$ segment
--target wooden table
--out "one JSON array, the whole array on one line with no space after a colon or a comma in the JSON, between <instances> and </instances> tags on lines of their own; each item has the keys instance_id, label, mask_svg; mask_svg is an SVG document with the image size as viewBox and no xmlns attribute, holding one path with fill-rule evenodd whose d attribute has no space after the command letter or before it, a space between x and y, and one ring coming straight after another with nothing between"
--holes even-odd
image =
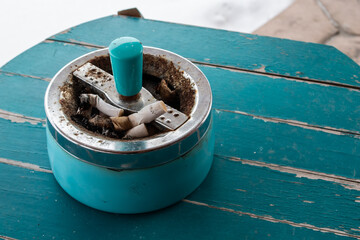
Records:
<instances>
[{"instance_id":1,"label":"wooden table","mask_svg":"<svg viewBox=\"0 0 360 240\"><path fill-rule=\"evenodd\" d=\"M360 67L335 48L328 46L162 22L122 16L109 16L74 27L49 38L21 54L0 69L0 239L16 239L337 239L360 238ZM191 195L173 206L153 213L134 215L118 215L101 212L84 206L66 194L59 186L52 175L47 155L45 133L44 93L48 83L57 71L70 61L86 53L108 45L112 40L121 36L132 36L141 40L144 45L158 47L175 52L193 61L206 75L212 87L216 138L214 162L211 172L203 184Z\"/></svg>"}]
</instances>

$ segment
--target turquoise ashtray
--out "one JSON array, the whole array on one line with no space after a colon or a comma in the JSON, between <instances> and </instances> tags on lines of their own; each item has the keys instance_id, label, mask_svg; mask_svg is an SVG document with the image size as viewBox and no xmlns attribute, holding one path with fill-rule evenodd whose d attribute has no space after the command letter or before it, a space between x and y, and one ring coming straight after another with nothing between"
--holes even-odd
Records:
<instances>
[{"instance_id":1,"label":"turquoise ashtray","mask_svg":"<svg viewBox=\"0 0 360 240\"><path fill-rule=\"evenodd\" d=\"M76 200L90 207L107 212L128 214L148 212L166 207L179 201L191 193L203 182L211 167L213 159L214 139L211 108L212 104L212 95L209 83L205 75L192 63L186 59L174 53L161 49L143 46L143 54L156 57L173 64L190 82L195 93L193 105L189 112L187 121L174 131L167 131L149 137L130 140L115 139L93 133L74 123L64 110L61 104L61 89L64 85L72 80L72 74L76 69L94 59L101 57L108 58L109 54L108 49L103 49L89 53L76 59L65 66L55 75L48 87L45 97L45 108L47 119L47 145L49 158L52 170L56 180L65 191ZM148 74L146 64L144 63L144 74ZM156 69L152 68L152 74L156 74Z\"/></svg>"}]
</instances>

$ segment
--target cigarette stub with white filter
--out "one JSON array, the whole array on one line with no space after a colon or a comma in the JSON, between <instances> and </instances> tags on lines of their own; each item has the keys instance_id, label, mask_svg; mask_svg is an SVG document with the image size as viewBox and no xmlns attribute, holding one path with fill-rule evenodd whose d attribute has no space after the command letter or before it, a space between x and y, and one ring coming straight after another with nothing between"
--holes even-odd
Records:
<instances>
[{"instance_id":1,"label":"cigarette stub with white filter","mask_svg":"<svg viewBox=\"0 0 360 240\"><path fill-rule=\"evenodd\" d=\"M141 124L132 128L125 133L125 137L123 138L132 138L130 139L146 137L150 134L149 133L144 123L142 124Z\"/></svg>"},{"instance_id":2,"label":"cigarette stub with white filter","mask_svg":"<svg viewBox=\"0 0 360 240\"><path fill-rule=\"evenodd\" d=\"M163 101L158 101L156 102L148 105L141 109L139 112L128 115L129 119L133 126L137 126L143 123L149 123L156 119L158 117L165 113L167 110L166 106Z\"/></svg>"},{"instance_id":3,"label":"cigarette stub with white filter","mask_svg":"<svg viewBox=\"0 0 360 240\"><path fill-rule=\"evenodd\" d=\"M120 131L125 131L130 129L143 123L148 123L154 120L161 115L166 112L166 108L165 104L161 101L159 101L144 107L144 108L139 111L128 116L114 117L109 118L111 119L115 130Z\"/></svg>"},{"instance_id":4,"label":"cigarette stub with white filter","mask_svg":"<svg viewBox=\"0 0 360 240\"><path fill-rule=\"evenodd\" d=\"M97 95L93 94L81 94L80 97L80 101L89 103L90 105L96 108L101 112L106 115L110 117L115 117L122 116L124 112L124 110L107 103L103 100Z\"/></svg>"}]
</instances>

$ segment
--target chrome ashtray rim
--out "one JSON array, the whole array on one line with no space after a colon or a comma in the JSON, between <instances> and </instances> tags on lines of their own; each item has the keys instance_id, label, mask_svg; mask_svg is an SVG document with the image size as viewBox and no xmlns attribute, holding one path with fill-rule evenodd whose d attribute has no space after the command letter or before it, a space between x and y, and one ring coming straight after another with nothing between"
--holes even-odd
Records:
<instances>
[{"instance_id":1,"label":"chrome ashtray rim","mask_svg":"<svg viewBox=\"0 0 360 240\"><path fill-rule=\"evenodd\" d=\"M185 154L198 144L209 128L211 121L212 94L210 85L206 77L199 68L188 60L174 53L158 48L144 46L144 54L149 54L162 57L174 63L175 67L179 67L184 74L189 77L194 84L196 92L195 104L190 115L190 119L186 122L178 129L174 131L161 134L153 138L148 138L137 140L125 141L108 138L89 133L69 121L61 109L60 98L60 88L65 82L69 80L73 71L95 57L104 56L108 55L108 50L107 48L94 51L84 55L72 61L63 67L54 77L51 81L47 89L45 96L45 110L47 118L47 126L51 134L59 145L70 154L83 161L96 165L114 169L134 169L150 167L165 163Z\"/></svg>"}]
</instances>

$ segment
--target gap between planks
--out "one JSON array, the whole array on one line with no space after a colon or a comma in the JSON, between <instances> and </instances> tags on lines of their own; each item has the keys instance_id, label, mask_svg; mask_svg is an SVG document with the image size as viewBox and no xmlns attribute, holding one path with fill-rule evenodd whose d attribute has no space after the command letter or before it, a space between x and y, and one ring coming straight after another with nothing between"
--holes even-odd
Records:
<instances>
[{"instance_id":1,"label":"gap between planks","mask_svg":"<svg viewBox=\"0 0 360 240\"><path fill-rule=\"evenodd\" d=\"M277 118L273 117L266 117L252 114L241 111L233 110L219 109L215 109L215 111L217 111L228 112L252 117L255 119L263 120L265 122L282 123L294 126L312 130L319 131L336 135L354 135L355 138L359 138L360 140L360 132L356 131L352 131L344 129L340 129L331 127L314 125L308 124L308 123L295 120Z\"/></svg>"},{"instance_id":2,"label":"gap between planks","mask_svg":"<svg viewBox=\"0 0 360 240\"><path fill-rule=\"evenodd\" d=\"M51 78L46 78L40 77L29 75L16 73L5 71L4 71L0 69L0 73L3 74L10 76L22 76L20 77L30 78L37 79L49 82L51 81Z\"/></svg>"},{"instance_id":3,"label":"gap between planks","mask_svg":"<svg viewBox=\"0 0 360 240\"><path fill-rule=\"evenodd\" d=\"M44 126L46 125L46 120L41 118L31 117L20 114L15 113L0 109L0 118L7 120L9 120L12 122L19 123L23 123L27 122L34 125L41 124Z\"/></svg>"},{"instance_id":4,"label":"gap between planks","mask_svg":"<svg viewBox=\"0 0 360 240\"><path fill-rule=\"evenodd\" d=\"M292 174L299 178L305 178L313 180L321 180L333 183L338 184L347 189L352 190L360 191L360 179L354 179L336 175L319 172L298 168L269 163L253 160L242 159L237 157L232 157L215 154L213 155L217 157L228 161L239 162L239 163L257 167L261 167L287 174ZM4 158L0 158L0 163L6 164L27 169L35 171L48 173L52 173L52 171L41 167L38 165Z\"/></svg>"},{"instance_id":5,"label":"gap between planks","mask_svg":"<svg viewBox=\"0 0 360 240\"><path fill-rule=\"evenodd\" d=\"M283 173L292 174L296 176L294 177L301 178L305 178L313 180L321 180L338 184L347 189L352 190L360 191L360 179L354 179L336 175L319 172L303 169L297 168L281 165L253 160L242 159L237 157L232 157L215 154L214 155L222 159L235 162L239 162L242 164L259 167L263 167L269 169Z\"/></svg>"},{"instance_id":6,"label":"gap between planks","mask_svg":"<svg viewBox=\"0 0 360 240\"><path fill-rule=\"evenodd\" d=\"M45 169L35 164L28 163L20 161L3 158L0 158L0 163L1 163L18 167L34 171L48 173L52 173L52 171L47 169Z\"/></svg>"},{"instance_id":7,"label":"gap between planks","mask_svg":"<svg viewBox=\"0 0 360 240\"><path fill-rule=\"evenodd\" d=\"M183 202L199 206L201 206L227 212L233 213L241 216L244 215L248 216L252 218L266 221L276 223L281 223L296 227L309 229L315 231L319 231L325 233L330 233L341 236L349 237L357 239L360 239L360 236L347 233L347 232L339 230L315 226L310 224L304 223L298 223L291 221L283 219L277 219L267 215L268 216L262 216L247 212L244 212L223 207L219 207L196 201L186 199L182 199Z\"/></svg>"},{"instance_id":8,"label":"gap between planks","mask_svg":"<svg viewBox=\"0 0 360 240\"><path fill-rule=\"evenodd\" d=\"M13 238L1 235L0 234L0 239L7 240L19 240L14 238Z\"/></svg>"},{"instance_id":9,"label":"gap between planks","mask_svg":"<svg viewBox=\"0 0 360 240\"><path fill-rule=\"evenodd\" d=\"M321 80L311 79L307 77L300 77L284 75L270 72L266 72L266 66L262 65L259 69L246 69L238 67L229 66L209 63L203 62L188 58L192 62L195 64L228 70L236 72L249 73L249 74L260 75L266 76L272 78L280 78L291 81L302 82L310 84L313 84L325 86L332 86L344 88L353 90L360 91L360 86L355 86L347 84L340 83L327 80L326 82ZM106 46L90 44L91 43L82 42L72 39L68 41L55 39L51 38L47 38L44 42L59 42L67 44L78 45L90 48L94 48L99 49L106 48Z\"/></svg>"}]
</instances>

